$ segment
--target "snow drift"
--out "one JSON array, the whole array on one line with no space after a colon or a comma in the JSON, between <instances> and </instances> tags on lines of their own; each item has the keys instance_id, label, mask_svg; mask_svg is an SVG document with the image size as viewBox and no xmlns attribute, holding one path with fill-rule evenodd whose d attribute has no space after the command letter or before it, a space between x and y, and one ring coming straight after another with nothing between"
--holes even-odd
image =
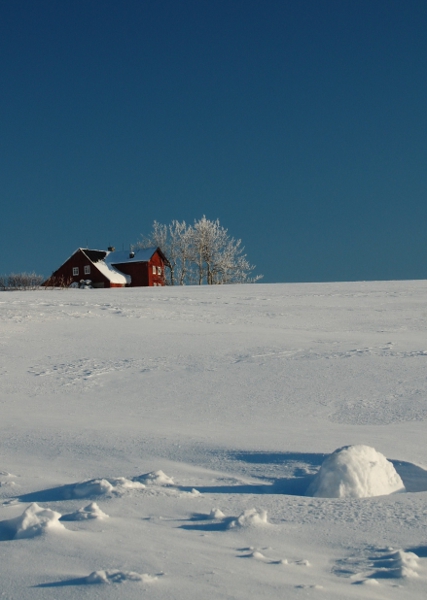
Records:
<instances>
[{"instance_id":1,"label":"snow drift","mask_svg":"<svg viewBox=\"0 0 427 600\"><path fill-rule=\"evenodd\" d=\"M170 486L174 486L174 480L170 477L165 474L161 469L157 471L151 472L133 478L133 481L141 483L145 485Z\"/></svg>"},{"instance_id":2,"label":"snow drift","mask_svg":"<svg viewBox=\"0 0 427 600\"><path fill-rule=\"evenodd\" d=\"M245 528L252 527L263 526L268 524L267 515L267 511L263 510L258 510L254 508L250 509L246 509L240 516L235 519L231 520L228 526L229 529L238 528Z\"/></svg>"},{"instance_id":3,"label":"snow drift","mask_svg":"<svg viewBox=\"0 0 427 600\"><path fill-rule=\"evenodd\" d=\"M62 516L60 520L63 521L81 521L93 519L97 519L102 520L110 517L100 509L96 502L91 502L88 506L78 509L76 512L68 514Z\"/></svg>"},{"instance_id":4,"label":"snow drift","mask_svg":"<svg viewBox=\"0 0 427 600\"><path fill-rule=\"evenodd\" d=\"M36 503L32 503L23 513L21 516L9 520L3 523L3 527L9 535L9 539L17 539L32 538L46 533L49 531L54 531L65 530L64 526L59 522L61 514L50 509L45 509L41 507Z\"/></svg>"},{"instance_id":5,"label":"snow drift","mask_svg":"<svg viewBox=\"0 0 427 600\"><path fill-rule=\"evenodd\" d=\"M102 584L121 583L129 581L134 582L151 583L157 580L157 577L146 574L141 574L131 571L109 570L98 570L100 571L95 571L85 578L85 583L92 584Z\"/></svg>"},{"instance_id":6,"label":"snow drift","mask_svg":"<svg viewBox=\"0 0 427 600\"><path fill-rule=\"evenodd\" d=\"M341 448L333 452L323 463L318 473L308 488L306 494L308 496L331 498L359 498L386 495L398 492L404 492L405 488L401 478L396 471L392 463L383 455L370 446L362 445L355 445Z\"/></svg>"}]
</instances>

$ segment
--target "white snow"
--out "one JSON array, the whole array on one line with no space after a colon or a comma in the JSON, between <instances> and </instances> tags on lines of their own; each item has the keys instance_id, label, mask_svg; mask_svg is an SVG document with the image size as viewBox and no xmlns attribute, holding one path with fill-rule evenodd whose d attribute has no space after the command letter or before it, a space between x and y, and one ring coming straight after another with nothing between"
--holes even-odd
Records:
<instances>
[{"instance_id":1,"label":"white snow","mask_svg":"<svg viewBox=\"0 0 427 600\"><path fill-rule=\"evenodd\" d=\"M125 572L117 570L100 570L91 573L86 579L86 583L92 584L95 583L104 583L108 584L115 583L121 583L129 581L133 582L152 583L157 580L157 577L146 574L141 574L134 572Z\"/></svg>"},{"instance_id":2,"label":"white snow","mask_svg":"<svg viewBox=\"0 0 427 600\"><path fill-rule=\"evenodd\" d=\"M102 511L95 501L84 507L83 507L72 513L62 516L60 520L78 521L90 519L98 519L102 520L108 518L108 515Z\"/></svg>"},{"instance_id":3,"label":"white snow","mask_svg":"<svg viewBox=\"0 0 427 600\"><path fill-rule=\"evenodd\" d=\"M396 471L392 463L383 455L371 447L364 445L355 445L341 448L332 453L322 464L319 472L310 485L307 491L308 496L331 498L360 498L384 495L406 491L401 478Z\"/></svg>"},{"instance_id":4,"label":"white snow","mask_svg":"<svg viewBox=\"0 0 427 600\"><path fill-rule=\"evenodd\" d=\"M61 514L48 508L43 508L35 503L31 503L20 516L3 522L2 525L2 530L10 534L10 539L16 539L32 538L44 534L48 532L57 531L65 529L59 521Z\"/></svg>"},{"instance_id":5,"label":"white snow","mask_svg":"<svg viewBox=\"0 0 427 600\"><path fill-rule=\"evenodd\" d=\"M25 600L71 600L79 596L87 598L166 600L300 598L327 598L331 600L424 600L427 580L427 460L425 438L427 415L427 281L194 287L57 290L0 293L0 591L4 597Z\"/></svg>"},{"instance_id":6,"label":"white snow","mask_svg":"<svg viewBox=\"0 0 427 600\"><path fill-rule=\"evenodd\" d=\"M106 259L97 261L98 262L93 263L98 270L106 277L108 278L111 283L126 285L131 283L131 278L129 275L125 274L120 271L115 267L107 262L108 257L107 255Z\"/></svg>"},{"instance_id":7,"label":"white snow","mask_svg":"<svg viewBox=\"0 0 427 600\"><path fill-rule=\"evenodd\" d=\"M146 485L170 486L174 485L173 479L165 474L162 470L158 470L158 471L147 473L143 475L133 478L134 481L142 483Z\"/></svg>"},{"instance_id":8,"label":"white snow","mask_svg":"<svg viewBox=\"0 0 427 600\"><path fill-rule=\"evenodd\" d=\"M254 527L261 526L268 524L267 515L267 511L263 510L258 510L253 508L251 509L246 509L241 515L234 519L228 524L228 528L232 529L237 528Z\"/></svg>"},{"instance_id":9,"label":"white snow","mask_svg":"<svg viewBox=\"0 0 427 600\"><path fill-rule=\"evenodd\" d=\"M221 519L225 518L225 514L219 509L217 508L213 508L210 513L209 516L210 519Z\"/></svg>"},{"instance_id":10,"label":"white snow","mask_svg":"<svg viewBox=\"0 0 427 600\"><path fill-rule=\"evenodd\" d=\"M97 496L106 494L111 493L114 489L114 485L105 479L96 479L87 481L76 484L70 488L66 488L64 491L64 498L85 498L93 496Z\"/></svg>"}]
</instances>

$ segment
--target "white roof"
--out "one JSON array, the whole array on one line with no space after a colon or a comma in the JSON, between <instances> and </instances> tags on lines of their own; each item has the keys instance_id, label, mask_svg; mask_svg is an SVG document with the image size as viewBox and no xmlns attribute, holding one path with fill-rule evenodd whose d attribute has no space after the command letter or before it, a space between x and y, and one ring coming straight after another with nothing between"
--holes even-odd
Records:
<instances>
[{"instance_id":1,"label":"white roof","mask_svg":"<svg viewBox=\"0 0 427 600\"><path fill-rule=\"evenodd\" d=\"M80 248L80 249L94 266L112 283L124 285L131 283L131 277L128 275L123 273L110 264L108 264L104 261L108 252L104 251ZM96 251L100 256L104 255L104 259L94 260L91 257L91 253L95 253Z\"/></svg>"},{"instance_id":2,"label":"white roof","mask_svg":"<svg viewBox=\"0 0 427 600\"><path fill-rule=\"evenodd\" d=\"M103 260L93 263L94 265L104 276L108 278L111 283L114 283L126 285L131 283L131 277L128 275L121 272L113 266L108 264Z\"/></svg>"}]
</instances>

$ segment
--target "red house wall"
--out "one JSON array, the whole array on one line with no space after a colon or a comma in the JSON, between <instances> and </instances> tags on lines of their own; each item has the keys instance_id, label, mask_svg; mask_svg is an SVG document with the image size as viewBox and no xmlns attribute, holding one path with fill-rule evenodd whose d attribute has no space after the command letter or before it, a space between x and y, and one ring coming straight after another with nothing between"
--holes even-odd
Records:
<instances>
[{"instance_id":1,"label":"red house wall","mask_svg":"<svg viewBox=\"0 0 427 600\"><path fill-rule=\"evenodd\" d=\"M103 284L103 287L116 287L101 273L95 267L83 253L81 250L77 250L58 270L57 269L44 284L46 286L64 286L68 287L75 282L79 283L82 279L86 280L90 280L95 284ZM90 266L91 274L84 274L84 266ZM73 267L79 267L79 275L73 275Z\"/></svg>"},{"instance_id":2,"label":"red house wall","mask_svg":"<svg viewBox=\"0 0 427 600\"><path fill-rule=\"evenodd\" d=\"M130 287L141 286L150 286L147 270L147 263L143 262L136 262L134 263L121 263L114 264L114 267L123 273L131 276L131 282Z\"/></svg>"},{"instance_id":3,"label":"red house wall","mask_svg":"<svg viewBox=\"0 0 427 600\"><path fill-rule=\"evenodd\" d=\"M114 263L114 266L120 271L131 276L131 282L130 287L143 286L165 285L164 270L164 264L163 260L157 251L153 255L149 262L136 262ZM157 267L161 267L161 275L157 273ZM156 267L156 274L153 273L153 266Z\"/></svg>"}]
</instances>

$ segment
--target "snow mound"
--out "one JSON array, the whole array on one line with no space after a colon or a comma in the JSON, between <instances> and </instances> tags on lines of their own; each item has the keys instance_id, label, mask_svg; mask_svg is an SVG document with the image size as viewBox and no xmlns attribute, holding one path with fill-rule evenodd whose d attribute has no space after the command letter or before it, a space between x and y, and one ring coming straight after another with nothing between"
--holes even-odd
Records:
<instances>
[{"instance_id":1,"label":"snow mound","mask_svg":"<svg viewBox=\"0 0 427 600\"><path fill-rule=\"evenodd\" d=\"M97 519L101 520L109 517L110 516L103 512L94 501L87 506L76 511L76 512L65 515L60 519L63 521L78 521L92 519Z\"/></svg>"},{"instance_id":2,"label":"snow mound","mask_svg":"<svg viewBox=\"0 0 427 600\"><path fill-rule=\"evenodd\" d=\"M157 577L146 574L140 574L132 571L106 570L108 571L100 570L99 571L95 571L85 578L86 583L95 584L101 584L122 583L127 581L147 583L151 583L157 580Z\"/></svg>"},{"instance_id":3,"label":"snow mound","mask_svg":"<svg viewBox=\"0 0 427 600\"><path fill-rule=\"evenodd\" d=\"M94 496L113 495L121 495L126 491L132 489L145 489L145 485L137 481L130 480L122 477L111 479L95 479L77 483L67 487L63 495L65 499L70 499L89 498Z\"/></svg>"},{"instance_id":4,"label":"snow mound","mask_svg":"<svg viewBox=\"0 0 427 600\"><path fill-rule=\"evenodd\" d=\"M144 484L134 479L130 480L124 477L120 477L115 479L110 479L109 481L113 486L112 492L117 495L120 495L127 491L132 489L141 490L147 488Z\"/></svg>"},{"instance_id":5,"label":"snow mound","mask_svg":"<svg viewBox=\"0 0 427 600\"><path fill-rule=\"evenodd\" d=\"M400 549L395 550L391 548L375 551L369 550L367 555L349 557L345 562L341 561L340 568L344 568L345 576L349 576L355 585L369 584L373 584L380 579L405 579L418 578L420 568L418 555L413 552Z\"/></svg>"},{"instance_id":6,"label":"snow mound","mask_svg":"<svg viewBox=\"0 0 427 600\"><path fill-rule=\"evenodd\" d=\"M261 526L268 524L267 515L267 511L263 510L259 511L255 508L251 509L247 509L236 519L231 520L227 528L243 528Z\"/></svg>"},{"instance_id":7,"label":"snow mound","mask_svg":"<svg viewBox=\"0 0 427 600\"><path fill-rule=\"evenodd\" d=\"M97 495L103 495L113 492L114 487L108 480L104 479L94 479L75 484L69 488L69 498L84 498Z\"/></svg>"},{"instance_id":8,"label":"snow mound","mask_svg":"<svg viewBox=\"0 0 427 600\"><path fill-rule=\"evenodd\" d=\"M221 510L217 508L213 508L210 512L209 517L209 519L224 519L225 517L225 515Z\"/></svg>"},{"instance_id":9,"label":"snow mound","mask_svg":"<svg viewBox=\"0 0 427 600\"><path fill-rule=\"evenodd\" d=\"M253 550L249 555L249 557L254 558L255 560L264 561L262 562L268 561L267 557L259 551L257 550Z\"/></svg>"},{"instance_id":10,"label":"snow mound","mask_svg":"<svg viewBox=\"0 0 427 600\"><path fill-rule=\"evenodd\" d=\"M142 483L146 485L169 486L175 485L173 479L165 474L162 470L152 472L148 473L133 478L133 481L136 482Z\"/></svg>"},{"instance_id":11,"label":"snow mound","mask_svg":"<svg viewBox=\"0 0 427 600\"><path fill-rule=\"evenodd\" d=\"M44 534L49 531L58 530L65 530L64 526L59 521L61 514L50 509L44 509L34 502L26 508L22 515L3 523L10 535L10 539L17 539L32 538Z\"/></svg>"},{"instance_id":12,"label":"snow mound","mask_svg":"<svg viewBox=\"0 0 427 600\"><path fill-rule=\"evenodd\" d=\"M306 491L307 496L330 498L359 498L386 495L398 492L404 492L406 488L391 462L373 448L365 445L355 445L341 448L332 453L323 463L318 473Z\"/></svg>"},{"instance_id":13,"label":"snow mound","mask_svg":"<svg viewBox=\"0 0 427 600\"><path fill-rule=\"evenodd\" d=\"M419 568L419 558L415 553L402 550L398 550L389 557L390 562L389 573L397 578L418 577L417 569ZM383 567L375 573L373 577L378 577L384 569Z\"/></svg>"}]
</instances>

